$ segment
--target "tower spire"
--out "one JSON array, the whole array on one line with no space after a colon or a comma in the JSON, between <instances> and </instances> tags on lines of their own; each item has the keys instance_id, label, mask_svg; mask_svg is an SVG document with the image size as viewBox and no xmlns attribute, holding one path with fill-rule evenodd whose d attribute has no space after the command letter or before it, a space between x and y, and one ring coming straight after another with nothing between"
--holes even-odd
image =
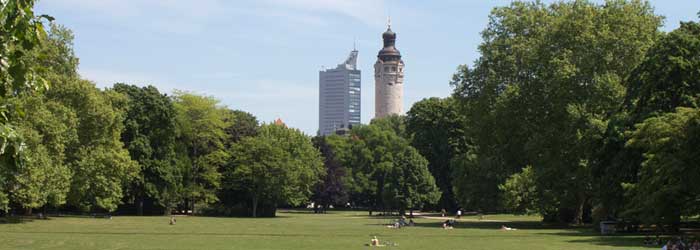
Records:
<instances>
[{"instance_id":1,"label":"tower spire","mask_svg":"<svg viewBox=\"0 0 700 250\"><path fill-rule=\"evenodd\" d=\"M389 14L387 21L388 30L389 29L391 29L391 17Z\"/></svg>"}]
</instances>

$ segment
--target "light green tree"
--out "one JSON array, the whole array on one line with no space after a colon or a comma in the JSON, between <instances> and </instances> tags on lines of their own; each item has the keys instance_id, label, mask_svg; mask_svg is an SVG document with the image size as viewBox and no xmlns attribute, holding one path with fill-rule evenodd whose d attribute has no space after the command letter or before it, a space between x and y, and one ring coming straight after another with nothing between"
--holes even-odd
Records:
<instances>
[{"instance_id":1,"label":"light green tree","mask_svg":"<svg viewBox=\"0 0 700 250\"><path fill-rule=\"evenodd\" d=\"M186 165L183 170L183 182L185 207L195 212L195 203L201 203L209 204L217 201L216 191L220 188L221 173L217 170L228 161L229 156L225 149L224 142L228 139L224 129L228 126L226 109L220 105L219 101L212 97L196 95L191 93L177 91L172 97L176 112L178 140L177 152L182 156L177 160Z\"/></svg>"}]
</instances>

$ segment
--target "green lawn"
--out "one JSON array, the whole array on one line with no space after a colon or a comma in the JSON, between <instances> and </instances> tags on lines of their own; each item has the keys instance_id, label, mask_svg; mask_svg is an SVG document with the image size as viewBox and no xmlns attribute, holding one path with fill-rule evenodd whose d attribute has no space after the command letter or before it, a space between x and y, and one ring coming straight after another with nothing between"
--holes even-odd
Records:
<instances>
[{"instance_id":1,"label":"green lawn","mask_svg":"<svg viewBox=\"0 0 700 250\"><path fill-rule=\"evenodd\" d=\"M535 217L501 215L485 217L491 222L478 221L476 217L465 217L454 230L443 230L439 220L421 218L416 220L419 225L410 228L392 229L383 226L391 220L383 217L367 217L365 212L341 212L319 215L303 212L279 212L277 218L224 218L202 217L178 217L177 225L169 226L169 217L115 217L111 219L75 218L53 218L49 220L35 220L18 223L0 224L0 249L231 249L366 249L371 235L377 235L380 240L395 242L398 246L385 247L391 249L436 249L445 250L464 249L487 250L510 249L567 250L586 249L642 249L642 238L626 236L600 237L586 229L561 229L542 227ZM498 231L501 224L520 229L517 231ZM495 221L510 221L505 223Z\"/></svg>"}]
</instances>

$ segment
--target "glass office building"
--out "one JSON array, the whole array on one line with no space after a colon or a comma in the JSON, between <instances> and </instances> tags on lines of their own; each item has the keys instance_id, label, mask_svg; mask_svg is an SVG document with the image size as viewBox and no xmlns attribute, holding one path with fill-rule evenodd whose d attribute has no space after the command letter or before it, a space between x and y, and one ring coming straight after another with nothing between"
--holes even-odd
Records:
<instances>
[{"instance_id":1,"label":"glass office building","mask_svg":"<svg viewBox=\"0 0 700 250\"><path fill-rule=\"evenodd\" d=\"M358 50L353 50L345 61L333 69L324 70L319 72L319 135L325 136L335 133L340 130L345 130L361 123L361 72L357 67Z\"/></svg>"}]
</instances>

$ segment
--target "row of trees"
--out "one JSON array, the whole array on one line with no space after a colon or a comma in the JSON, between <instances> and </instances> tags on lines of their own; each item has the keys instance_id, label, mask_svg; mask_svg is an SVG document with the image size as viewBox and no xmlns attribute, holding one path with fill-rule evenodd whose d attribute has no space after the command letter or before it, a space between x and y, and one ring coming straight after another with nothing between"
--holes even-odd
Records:
<instances>
[{"instance_id":1,"label":"row of trees","mask_svg":"<svg viewBox=\"0 0 700 250\"><path fill-rule=\"evenodd\" d=\"M50 32L44 31L45 21L53 21L49 16L33 16L33 0L2 1L1 22L2 61L0 65L2 110L0 184L0 212L29 213L36 209L56 209L87 212L110 212L118 210L140 214L160 214L172 211L203 211L199 208L242 207L239 212L257 216L258 204L264 205L268 211L263 215L273 215L277 204L299 205L307 200L324 172L320 154L309 137L297 130L288 128L282 124L259 124L255 117L243 111L230 110L211 97L177 91L170 97L152 86L140 87L119 83L101 91L94 83L80 78L77 72L78 60L73 51L71 31L50 22Z\"/></svg>"},{"instance_id":2,"label":"row of trees","mask_svg":"<svg viewBox=\"0 0 700 250\"><path fill-rule=\"evenodd\" d=\"M646 1L610 0L601 5L585 1L560 2L552 4L516 2L492 11L479 50L481 55L472 67L460 66L452 81L454 92L450 98L431 98L418 102L403 116L393 116L350 129L348 135L311 138L282 124L259 124L254 115L225 108L214 98L176 91L171 97L154 88L120 84L101 90L78 76L71 31L52 24L50 33L44 31L42 21L52 18L32 15L33 0L6 0L0 13L0 87L0 211L56 208L89 211L133 210L137 213L168 213L171 209L271 216L279 205L301 205L310 199L325 207L351 205L377 211L397 210L402 213L426 207L494 212L539 213L548 221L576 223L620 217L646 223L678 224L683 217L700 214L700 193L697 187L700 133L700 23L687 21L670 33L659 32L663 20Z\"/></svg>"}]
</instances>

